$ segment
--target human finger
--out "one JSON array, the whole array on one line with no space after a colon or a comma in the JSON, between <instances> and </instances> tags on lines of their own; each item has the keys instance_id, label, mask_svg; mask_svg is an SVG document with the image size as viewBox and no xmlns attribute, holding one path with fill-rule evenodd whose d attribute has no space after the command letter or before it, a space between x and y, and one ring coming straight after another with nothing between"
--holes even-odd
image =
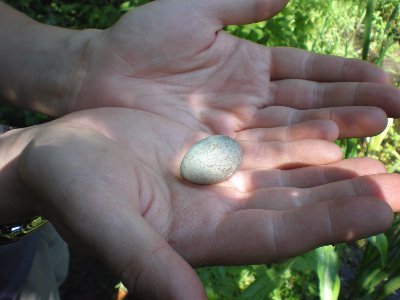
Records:
<instances>
[{"instance_id":1,"label":"human finger","mask_svg":"<svg viewBox=\"0 0 400 300\"><path fill-rule=\"evenodd\" d=\"M333 120L339 126L339 138L358 137L372 136L377 134L384 130L387 124L387 116L384 111L376 107L335 107L316 109L300 110L282 106L270 106L258 110L251 122L245 129L258 128L282 127L317 119Z\"/></svg>"},{"instance_id":2,"label":"human finger","mask_svg":"<svg viewBox=\"0 0 400 300\"><path fill-rule=\"evenodd\" d=\"M373 197L385 200L392 208L394 212L400 210L400 200L398 196L400 191L399 185L400 181L400 175L396 174L375 174L377 175L362 176L351 179L333 182L318 186L309 188L293 188L289 187L260 189L243 196L243 207L254 209L256 208L280 210L290 209L302 206L305 206L330 199L360 196L369 197Z\"/></svg>"},{"instance_id":3,"label":"human finger","mask_svg":"<svg viewBox=\"0 0 400 300\"><path fill-rule=\"evenodd\" d=\"M122 218L119 228L112 228L112 233L119 237L114 240L113 244L109 243L104 244L108 251L104 260L109 260L111 265L116 265L114 268L128 288L129 294L138 299L190 299L203 300L207 299L204 289L200 281L192 267L160 236L139 215L140 222L134 220L131 215L121 213L118 218Z\"/></svg>"},{"instance_id":4,"label":"human finger","mask_svg":"<svg viewBox=\"0 0 400 300\"><path fill-rule=\"evenodd\" d=\"M287 126L272 128L257 128L240 131L236 134L235 138L239 140L266 141L291 141L305 139L319 139L333 141L337 139L339 135L339 130L337 124L330 120L312 120L301 123Z\"/></svg>"},{"instance_id":5,"label":"human finger","mask_svg":"<svg viewBox=\"0 0 400 300\"><path fill-rule=\"evenodd\" d=\"M215 1L211 0L196 2L196 6L200 6L203 11L204 11L205 15L215 20L219 23L221 28L228 25L235 25L252 23L270 18L283 9L288 2L288 0L236 0L232 1L228 0L219 0Z\"/></svg>"},{"instance_id":6,"label":"human finger","mask_svg":"<svg viewBox=\"0 0 400 300\"><path fill-rule=\"evenodd\" d=\"M270 49L271 80L292 79L302 79L323 82L372 82L385 84L389 83L389 77L382 69L370 63L357 59L351 59L330 55L318 54L299 49L283 47L275 47Z\"/></svg>"},{"instance_id":7,"label":"human finger","mask_svg":"<svg viewBox=\"0 0 400 300\"><path fill-rule=\"evenodd\" d=\"M350 197L344 198L331 199L311 205L289 210L275 211L259 209L239 210L225 217L218 227L213 237L209 252L211 263L226 264L248 264L272 262L304 253L319 246L349 241L377 234L387 229L393 220L393 214L390 208L385 202L369 197Z\"/></svg>"},{"instance_id":8,"label":"human finger","mask_svg":"<svg viewBox=\"0 0 400 300\"><path fill-rule=\"evenodd\" d=\"M366 158L357 158L342 160L328 165L318 166L312 166L286 170L275 169L263 170L242 170L237 172L228 180L232 183L242 192L249 192L260 189L275 187L309 188L322 185L333 182L350 179L359 176L386 173L386 169L384 165L377 160L365 157Z\"/></svg>"},{"instance_id":9,"label":"human finger","mask_svg":"<svg viewBox=\"0 0 400 300\"><path fill-rule=\"evenodd\" d=\"M238 141L242 148L243 156L240 168L241 170L252 169L265 169L284 168L284 169L308 165L316 165L332 163L341 159L342 155L341 149L334 143L322 140L297 140L299 141L283 142L266 142L244 141Z\"/></svg>"},{"instance_id":10,"label":"human finger","mask_svg":"<svg viewBox=\"0 0 400 300\"><path fill-rule=\"evenodd\" d=\"M285 106L300 109L305 109L329 107L352 106L376 106L381 108L391 117L398 117L400 114L400 89L393 86L367 82L345 82L325 83L303 80L295 80L284 80L274 81L270 84L274 97L272 100L274 105Z\"/></svg>"}]
</instances>

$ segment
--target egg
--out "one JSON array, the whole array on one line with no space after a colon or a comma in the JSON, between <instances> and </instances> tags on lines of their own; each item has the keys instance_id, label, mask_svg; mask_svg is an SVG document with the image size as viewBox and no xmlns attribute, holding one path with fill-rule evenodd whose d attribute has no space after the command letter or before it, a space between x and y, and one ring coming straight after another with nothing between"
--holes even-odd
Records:
<instances>
[{"instance_id":1,"label":"egg","mask_svg":"<svg viewBox=\"0 0 400 300\"><path fill-rule=\"evenodd\" d=\"M180 170L181 177L187 181L196 184L200 184L204 185L209 184L215 184L229 179L239 168L242 157L242 151L240 145L233 139L227 136L219 135L212 135L198 142L191 147L185 155L181 163Z\"/></svg>"}]
</instances>

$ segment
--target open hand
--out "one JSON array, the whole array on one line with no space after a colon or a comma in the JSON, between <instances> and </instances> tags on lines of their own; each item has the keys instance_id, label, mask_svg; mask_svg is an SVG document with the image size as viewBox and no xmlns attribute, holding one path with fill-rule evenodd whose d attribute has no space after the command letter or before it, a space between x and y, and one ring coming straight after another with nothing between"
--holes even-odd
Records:
<instances>
[{"instance_id":1,"label":"open hand","mask_svg":"<svg viewBox=\"0 0 400 300\"><path fill-rule=\"evenodd\" d=\"M397 211L400 207L396 194L400 179L396 174L388 175L381 164L371 159L340 160L342 151L334 144L323 140L313 140L313 132L303 132L300 141L287 132L297 132L302 125L286 128L266 129L268 139L257 141L238 139L244 154L240 170L229 180L218 185L200 186L184 182L179 175L179 163L189 147L208 134L154 114L124 108L105 108L79 112L35 128L35 134L24 152L16 159L23 185L34 192L33 209L47 217L67 241L98 256L117 274L121 277L133 295L145 299L206 299L200 282L191 266L248 264L278 261L304 252L321 245L353 240L385 230L392 222L392 211L385 201ZM309 166L290 170L281 169L292 164Z\"/></svg>"},{"instance_id":2,"label":"open hand","mask_svg":"<svg viewBox=\"0 0 400 300\"><path fill-rule=\"evenodd\" d=\"M333 120L338 124L340 137L372 136L382 130L386 124L386 114L396 117L400 114L400 91L387 84L387 75L381 70L368 63L357 60L314 54L291 48L269 48L232 36L221 29L226 25L249 23L270 18L283 8L287 1L281 0L227 0L183 1L167 0L151 2L128 13L109 29L99 32L92 37L83 56L81 68L69 102L69 111L95 107L116 106L135 108L160 115L212 134L223 134L232 136L240 131L243 136L262 137L263 133L258 128L281 127L310 120L321 119Z\"/></svg>"}]
</instances>

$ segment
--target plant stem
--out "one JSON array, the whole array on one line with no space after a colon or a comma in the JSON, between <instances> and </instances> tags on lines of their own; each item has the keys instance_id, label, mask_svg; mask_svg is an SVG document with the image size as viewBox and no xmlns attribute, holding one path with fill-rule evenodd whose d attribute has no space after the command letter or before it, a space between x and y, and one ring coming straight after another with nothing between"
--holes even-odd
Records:
<instances>
[{"instance_id":1,"label":"plant stem","mask_svg":"<svg viewBox=\"0 0 400 300\"><path fill-rule=\"evenodd\" d=\"M375 6L375 0L368 0L367 4L365 20L365 29L363 46L362 57L363 60L367 60L368 58L369 53L370 49L371 37L372 25L374 16Z\"/></svg>"}]
</instances>

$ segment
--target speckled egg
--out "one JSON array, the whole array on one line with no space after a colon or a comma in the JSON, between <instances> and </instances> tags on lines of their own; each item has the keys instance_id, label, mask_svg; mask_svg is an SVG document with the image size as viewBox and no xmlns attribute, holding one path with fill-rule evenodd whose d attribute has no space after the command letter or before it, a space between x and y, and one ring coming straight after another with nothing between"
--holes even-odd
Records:
<instances>
[{"instance_id":1,"label":"speckled egg","mask_svg":"<svg viewBox=\"0 0 400 300\"><path fill-rule=\"evenodd\" d=\"M214 135L206 138L193 145L186 154L183 159L180 168L181 177L192 183L199 184L215 184L226 180L236 172L239 168L242 156L241 146L234 140L226 136L220 135Z\"/></svg>"}]
</instances>

